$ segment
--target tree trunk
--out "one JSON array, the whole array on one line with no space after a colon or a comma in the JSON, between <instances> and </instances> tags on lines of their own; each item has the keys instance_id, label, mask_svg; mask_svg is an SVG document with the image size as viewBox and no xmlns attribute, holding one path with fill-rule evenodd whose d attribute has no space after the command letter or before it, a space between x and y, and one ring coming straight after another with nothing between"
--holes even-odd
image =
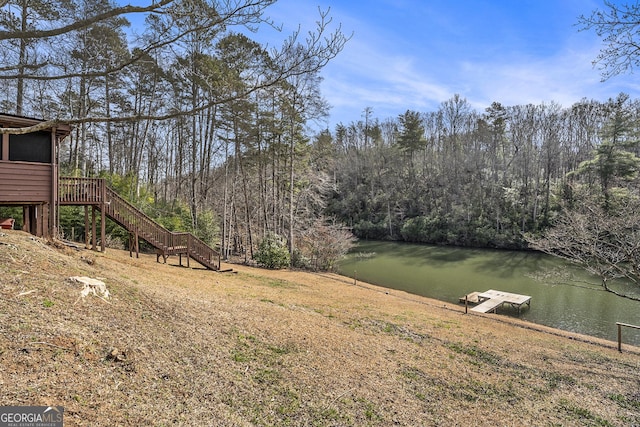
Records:
<instances>
[{"instance_id":1,"label":"tree trunk","mask_svg":"<svg viewBox=\"0 0 640 427\"><path fill-rule=\"evenodd\" d=\"M16 115L23 115L24 91L24 79L27 44L27 40L24 38L20 38L19 51L19 64L17 84L16 95ZM28 0L22 0L21 31L28 31L28 23L27 19L28 13Z\"/></svg>"},{"instance_id":2,"label":"tree trunk","mask_svg":"<svg viewBox=\"0 0 640 427\"><path fill-rule=\"evenodd\" d=\"M292 118L291 125L291 136L289 158L289 196L289 218L288 241L290 259L293 260L294 244L294 165L295 143L294 124Z\"/></svg>"}]
</instances>

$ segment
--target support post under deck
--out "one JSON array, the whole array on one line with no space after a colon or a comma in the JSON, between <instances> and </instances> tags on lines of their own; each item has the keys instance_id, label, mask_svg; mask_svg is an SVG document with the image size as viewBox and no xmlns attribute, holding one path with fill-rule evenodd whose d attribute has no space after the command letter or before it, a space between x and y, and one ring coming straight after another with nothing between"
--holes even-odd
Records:
<instances>
[{"instance_id":1,"label":"support post under deck","mask_svg":"<svg viewBox=\"0 0 640 427\"><path fill-rule=\"evenodd\" d=\"M104 203L102 204L101 213L101 252L105 253L106 249L106 244L105 240L106 230L106 217L105 212Z\"/></svg>"},{"instance_id":2,"label":"support post under deck","mask_svg":"<svg viewBox=\"0 0 640 427\"><path fill-rule=\"evenodd\" d=\"M92 250L97 251L97 245L96 226L96 208L94 204L92 207Z\"/></svg>"},{"instance_id":3,"label":"support post under deck","mask_svg":"<svg viewBox=\"0 0 640 427\"><path fill-rule=\"evenodd\" d=\"M89 220L88 205L84 205L84 216L85 230L84 228L85 233L84 237L85 249L88 249L90 246L90 242L89 238L90 234L89 230Z\"/></svg>"}]
</instances>

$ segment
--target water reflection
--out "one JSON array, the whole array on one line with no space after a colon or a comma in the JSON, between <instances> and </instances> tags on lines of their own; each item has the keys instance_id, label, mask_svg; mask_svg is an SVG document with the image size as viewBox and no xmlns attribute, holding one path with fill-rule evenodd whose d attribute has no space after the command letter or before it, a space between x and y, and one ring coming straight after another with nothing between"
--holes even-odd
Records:
<instances>
[{"instance_id":1,"label":"water reflection","mask_svg":"<svg viewBox=\"0 0 640 427\"><path fill-rule=\"evenodd\" d=\"M532 307L524 309L520 317L536 323L616 341L616 322L640 324L640 302L618 297L602 289L597 278L589 275L579 268L555 258L534 252L469 249L385 242L361 242L356 249L340 266L341 273L364 281L457 304L459 297L471 292L494 289L532 296ZM624 343L640 345L640 334L630 331L624 331ZM612 284L619 290L640 293L637 286L624 283Z\"/></svg>"}]
</instances>

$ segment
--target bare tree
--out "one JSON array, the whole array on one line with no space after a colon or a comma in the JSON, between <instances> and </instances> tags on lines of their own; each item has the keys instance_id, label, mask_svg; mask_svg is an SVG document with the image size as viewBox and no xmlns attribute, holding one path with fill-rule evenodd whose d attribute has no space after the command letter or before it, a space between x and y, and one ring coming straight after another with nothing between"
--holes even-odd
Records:
<instances>
[{"instance_id":1,"label":"bare tree","mask_svg":"<svg viewBox=\"0 0 640 427\"><path fill-rule=\"evenodd\" d=\"M194 35L204 31L222 34L227 27L237 25L254 29L260 24L274 25L265 14L265 10L275 0L242 0L230 2L211 0L190 1L164 0L145 7L116 7L87 16L74 22L63 23L53 28L37 28L24 31L20 29L0 28L0 41L16 42L25 39L41 39L68 38L79 31L117 16L125 16L130 13L147 13L148 28L153 31L138 39L137 45L130 49L134 54L101 70L68 70L64 65L64 57L60 58L57 64L46 62L31 65L36 69L46 69L47 73L33 73L23 76L24 63L18 59L0 68L0 80L14 80L22 76L25 80L67 80L72 78L89 79L101 78L127 72L131 65L157 52L162 52L165 60L171 61L170 55L177 57L182 55L181 43ZM267 73L246 77L252 84L246 86L241 93L236 92L202 101L185 109L168 109L130 114L124 111L117 115L95 114L80 115L66 114L29 128L1 128L0 133L26 133L48 128L62 123L74 125L85 123L117 123L141 120L165 120L201 112L236 99L241 99L259 90L277 85L286 80L310 73L315 74L340 52L349 38L343 34L339 25L332 31L332 22L328 11L319 11L320 18L314 31L310 31L304 39L299 30L286 39L279 49L272 49L269 53L273 63L281 65ZM195 25L183 25L186 20Z\"/></svg>"},{"instance_id":2,"label":"bare tree","mask_svg":"<svg viewBox=\"0 0 640 427\"><path fill-rule=\"evenodd\" d=\"M578 18L578 24L583 31L592 30L602 39L604 45L599 54L593 63L600 68L603 81L620 74L631 72L640 65L640 4L636 3L618 5L611 1L604 1L604 10L596 9L588 16L583 15Z\"/></svg>"},{"instance_id":3,"label":"bare tree","mask_svg":"<svg viewBox=\"0 0 640 427\"><path fill-rule=\"evenodd\" d=\"M605 290L620 296L636 300L640 299L619 293L609 286L609 280L624 278L640 287L640 201L636 196L628 195L618 199L615 215L606 209L599 203L586 197L572 208L566 208L553 227L544 232L541 237L528 236L527 239L533 248L579 265L589 272L599 277Z\"/></svg>"},{"instance_id":4,"label":"bare tree","mask_svg":"<svg viewBox=\"0 0 640 427\"><path fill-rule=\"evenodd\" d=\"M326 218L319 218L307 229L301 233L299 245L299 252L305 259L308 264L307 267L316 270L333 270L336 266L337 262L341 259L354 247L356 240L352 233L340 225L331 224Z\"/></svg>"}]
</instances>

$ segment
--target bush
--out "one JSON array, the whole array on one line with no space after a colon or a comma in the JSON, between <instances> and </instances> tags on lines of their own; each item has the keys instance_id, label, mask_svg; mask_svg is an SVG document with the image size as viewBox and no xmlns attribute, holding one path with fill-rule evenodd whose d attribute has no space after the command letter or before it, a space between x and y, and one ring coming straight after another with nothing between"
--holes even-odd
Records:
<instances>
[{"instance_id":1,"label":"bush","mask_svg":"<svg viewBox=\"0 0 640 427\"><path fill-rule=\"evenodd\" d=\"M434 213L427 216L420 216L408 219L403 224L400 232L404 240L408 242L425 243L435 244L448 243L452 237L447 234L449 227L445 219L441 218L438 214Z\"/></svg>"},{"instance_id":2,"label":"bush","mask_svg":"<svg viewBox=\"0 0 640 427\"><path fill-rule=\"evenodd\" d=\"M258 249L254 256L255 261L261 266L272 269L277 269L287 267L289 266L291 261L289 252L287 246L286 240L276 234L269 233L265 237L258 245Z\"/></svg>"},{"instance_id":3,"label":"bush","mask_svg":"<svg viewBox=\"0 0 640 427\"><path fill-rule=\"evenodd\" d=\"M302 269L311 269L311 260L304 254L298 249L294 249L293 253L291 257L291 263L292 267Z\"/></svg>"},{"instance_id":4,"label":"bush","mask_svg":"<svg viewBox=\"0 0 640 427\"><path fill-rule=\"evenodd\" d=\"M383 240L389 237L389 232L388 225L385 219L377 223L372 222L367 220L362 220L355 224L353 230L355 235L360 238L366 239L379 240Z\"/></svg>"},{"instance_id":5,"label":"bush","mask_svg":"<svg viewBox=\"0 0 640 427\"><path fill-rule=\"evenodd\" d=\"M356 239L352 233L339 225L332 225L325 218L320 218L313 223L308 229L301 233L297 241L301 255L300 258L305 259L305 265L300 267L309 269L327 271L332 270L336 264L355 244Z\"/></svg>"},{"instance_id":6,"label":"bush","mask_svg":"<svg viewBox=\"0 0 640 427\"><path fill-rule=\"evenodd\" d=\"M210 209L202 209L198 216L198 223L196 229L192 231L194 235L213 248L218 241L220 233L219 227L217 223L214 211Z\"/></svg>"}]
</instances>

